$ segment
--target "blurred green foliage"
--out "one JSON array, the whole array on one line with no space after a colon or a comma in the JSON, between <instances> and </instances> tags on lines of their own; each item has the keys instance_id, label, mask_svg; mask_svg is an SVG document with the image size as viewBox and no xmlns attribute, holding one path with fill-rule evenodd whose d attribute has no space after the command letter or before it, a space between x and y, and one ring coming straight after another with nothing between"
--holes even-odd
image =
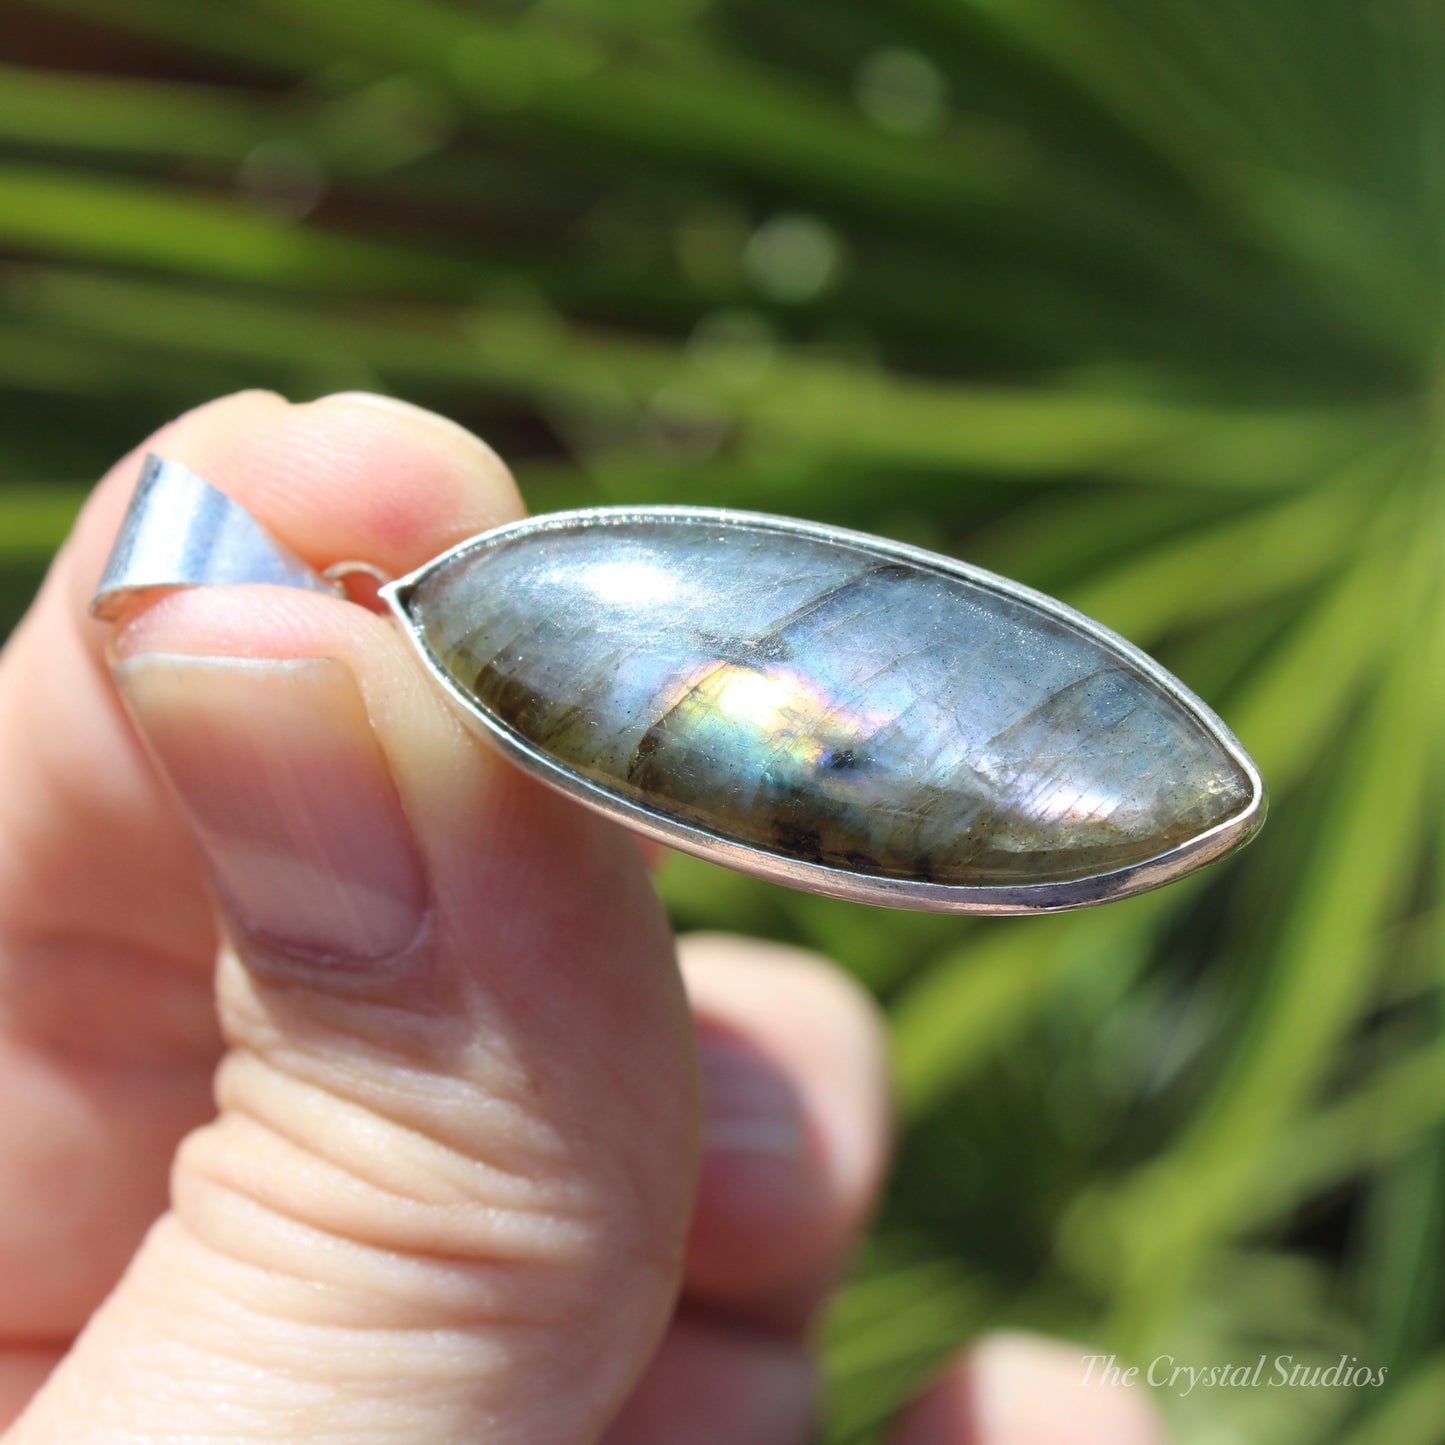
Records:
<instances>
[{"instance_id":1,"label":"blurred green foliage","mask_svg":"<svg viewBox=\"0 0 1445 1445\"><path fill-rule=\"evenodd\" d=\"M544 0L481 5L401 0L23 0L0 20L0 603L14 619L90 481L152 426L213 393L258 384L301 397L354 386L391 390L457 415L509 456L533 507L626 500L731 503L851 524L950 550L1064 597L1154 651L1229 717L1271 782L1275 817L1250 852L1182 885L1092 912L1026 921L974 921L849 908L676 859L662 881L680 924L749 929L827 950L876 990L892 1019L904 1132L897 1180L826 1331L833 1442L863 1441L942 1355L986 1327L1025 1326L1092 1341L1140 1361L1334 1360L1343 1352L1390 1371L1383 1389L1218 1389L1162 1400L1182 1441L1404 1445L1445 1439L1445 1020L1441 992L1442 449L1445 433L1445 5L1427 0Z\"/></svg>"}]
</instances>

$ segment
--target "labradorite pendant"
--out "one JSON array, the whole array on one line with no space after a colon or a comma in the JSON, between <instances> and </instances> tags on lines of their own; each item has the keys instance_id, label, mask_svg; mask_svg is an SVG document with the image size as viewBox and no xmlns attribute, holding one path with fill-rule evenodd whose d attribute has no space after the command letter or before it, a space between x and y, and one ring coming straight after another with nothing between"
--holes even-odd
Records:
<instances>
[{"instance_id":1,"label":"labradorite pendant","mask_svg":"<svg viewBox=\"0 0 1445 1445\"><path fill-rule=\"evenodd\" d=\"M894 906L1002 914L1077 907L1141 891L1181 875L1242 843L1264 819L1264 789L1256 768L1222 721L1159 665L1107 629L1040 593L959 562L865 535L778 517L697 508L605 508L542 516L467 541L382 591L434 673L477 726L515 761L574 798L672 846L803 889Z\"/></svg>"},{"instance_id":2,"label":"labradorite pendant","mask_svg":"<svg viewBox=\"0 0 1445 1445\"><path fill-rule=\"evenodd\" d=\"M472 538L381 590L426 664L478 731L522 767L586 805L669 845L801 889L889 906L982 913L1020 913L1081 907L1142 891L1178 877L1244 843L1264 820L1265 790L1256 767L1220 719L1161 666L1112 632L1044 594L951 559L837 528L765 515L697 508L599 508L537 517ZM241 508L179 464L149 457L94 602L96 615L114 616L134 594L178 586L256 581L340 593L334 577L367 564L343 564L321 577Z\"/></svg>"}]
</instances>

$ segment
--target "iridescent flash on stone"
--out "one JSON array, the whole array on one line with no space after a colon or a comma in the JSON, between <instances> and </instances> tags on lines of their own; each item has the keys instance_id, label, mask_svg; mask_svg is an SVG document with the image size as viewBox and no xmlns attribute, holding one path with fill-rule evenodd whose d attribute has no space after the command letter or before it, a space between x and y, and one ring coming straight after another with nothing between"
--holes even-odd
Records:
<instances>
[{"instance_id":1,"label":"iridescent flash on stone","mask_svg":"<svg viewBox=\"0 0 1445 1445\"><path fill-rule=\"evenodd\" d=\"M1064 605L976 568L862 535L780 518L702 509L613 509L557 514L502 528L456 548L384 591L432 668L482 731L545 781L667 843L801 888L896 906L1002 913L1076 907L1153 887L1237 846L1263 821L1264 795L1257 770L1219 718L1147 656Z\"/></svg>"}]
</instances>

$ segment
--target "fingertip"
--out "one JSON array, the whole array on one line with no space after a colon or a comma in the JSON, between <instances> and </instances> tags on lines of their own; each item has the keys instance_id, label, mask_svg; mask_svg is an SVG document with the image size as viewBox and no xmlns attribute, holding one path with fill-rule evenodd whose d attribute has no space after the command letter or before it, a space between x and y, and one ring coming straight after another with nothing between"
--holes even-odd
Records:
<instances>
[{"instance_id":1,"label":"fingertip","mask_svg":"<svg viewBox=\"0 0 1445 1445\"><path fill-rule=\"evenodd\" d=\"M453 419L409 401L389 394L354 390L326 394L308 404L317 407L366 407L399 419L405 424L420 426L457 444L470 459L479 460L509 481L512 475L499 454L482 438Z\"/></svg>"},{"instance_id":2,"label":"fingertip","mask_svg":"<svg viewBox=\"0 0 1445 1445\"><path fill-rule=\"evenodd\" d=\"M697 1295L781 1324L801 1322L833 1279L876 1197L888 1152L891 1106L880 1016L873 999L829 962L799 950L718 935L684 938L679 951L699 1027L706 1096L703 1173L689 1251L688 1285Z\"/></svg>"},{"instance_id":3,"label":"fingertip","mask_svg":"<svg viewBox=\"0 0 1445 1445\"><path fill-rule=\"evenodd\" d=\"M795 1075L804 1105L815 1111L830 1191L846 1209L846 1225L854 1226L871 1205L887 1161L892 1119L892 1092L882 1013L873 997L849 975L825 957L802 949L722 934L694 934L680 941L684 972L704 1027L711 1020L737 1028Z\"/></svg>"},{"instance_id":4,"label":"fingertip","mask_svg":"<svg viewBox=\"0 0 1445 1445\"><path fill-rule=\"evenodd\" d=\"M191 469L254 515L269 530L318 568L354 561L375 566L388 575L400 575L465 538L521 516L525 511L510 472L487 444L451 420L394 398L347 392L296 405L271 392L247 390L207 403L166 424L114 467L93 493L74 530L72 611L82 619L147 453L158 453Z\"/></svg>"},{"instance_id":5,"label":"fingertip","mask_svg":"<svg viewBox=\"0 0 1445 1445\"><path fill-rule=\"evenodd\" d=\"M903 1414L890 1438L890 1445L1062 1445L1166 1445L1166 1436L1145 1384L1101 1377L1088 1363L1096 1357L1080 1347L1026 1333L1007 1332L987 1336L973 1345Z\"/></svg>"},{"instance_id":6,"label":"fingertip","mask_svg":"<svg viewBox=\"0 0 1445 1445\"><path fill-rule=\"evenodd\" d=\"M450 418L398 398L375 393L343 391L295 406L294 431L298 453L317 452L319 465L347 464L366 479L366 490L355 500L363 508L360 518L378 541L379 555L362 559L385 564L404 556L408 567L468 536L520 518L526 512L511 471L488 443Z\"/></svg>"}]
</instances>

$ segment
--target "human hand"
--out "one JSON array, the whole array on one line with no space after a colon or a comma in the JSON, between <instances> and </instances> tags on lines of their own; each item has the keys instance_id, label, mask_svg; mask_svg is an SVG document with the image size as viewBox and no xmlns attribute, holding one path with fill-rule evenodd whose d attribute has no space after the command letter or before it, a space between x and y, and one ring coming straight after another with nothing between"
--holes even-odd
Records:
<instances>
[{"instance_id":1,"label":"human hand","mask_svg":"<svg viewBox=\"0 0 1445 1445\"><path fill-rule=\"evenodd\" d=\"M358 605L278 588L195 589L132 610L114 630L88 619L86 608L140 466L137 450L100 484L0 665L0 1090L0 1425L22 1412L5 1445L287 1441L669 1445L802 1445L816 1413L804 1332L868 1211L886 1159L887 1107L881 1034L870 1002L840 974L811 955L721 937L683 941L680 969L640 853L619 830L532 783L470 737L388 622ZM358 556L399 575L465 536L520 515L515 487L495 455L451 423L378 398L336 397L301 407L247 393L193 411L145 443L211 479L318 566ZM1078 1352L1007 1336L975 1350L899 1425L899 1445L1134 1445L1157 1437L1135 1397L1078 1388Z\"/></svg>"}]
</instances>

